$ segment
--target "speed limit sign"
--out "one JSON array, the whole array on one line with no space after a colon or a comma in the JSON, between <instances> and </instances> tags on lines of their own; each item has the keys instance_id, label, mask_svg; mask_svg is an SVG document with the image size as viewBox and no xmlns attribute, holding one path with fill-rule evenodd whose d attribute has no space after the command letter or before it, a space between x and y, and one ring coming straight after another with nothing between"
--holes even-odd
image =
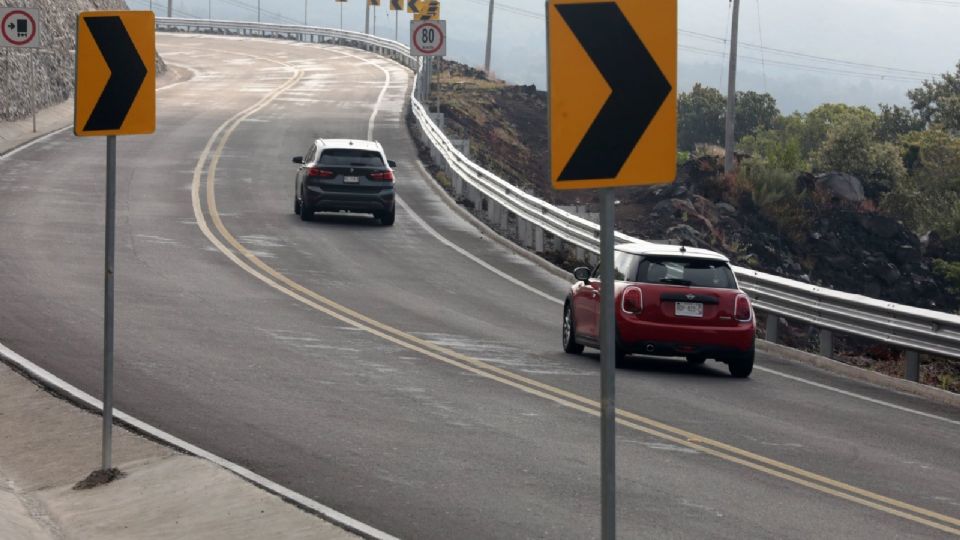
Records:
<instances>
[{"instance_id":1,"label":"speed limit sign","mask_svg":"<svg viewBox=\"0 0 960 540\"><path fill-rule=\"evenodd\" d=\"M415 56L445 56L446 52L446 21L442 20L437 20L417 21L415 20L411 22L411 54Z\"/></svg>"}]
</instances>

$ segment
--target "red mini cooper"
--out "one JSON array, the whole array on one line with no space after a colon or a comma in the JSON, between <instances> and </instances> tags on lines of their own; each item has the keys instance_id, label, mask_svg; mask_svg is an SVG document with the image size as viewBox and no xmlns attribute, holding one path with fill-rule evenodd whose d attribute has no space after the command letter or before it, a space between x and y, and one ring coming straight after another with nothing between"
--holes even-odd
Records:
<instances>
[{"instance_id":1,"label":"red mini cooper","mask_svg":"<svg viewBox=\"0 0 960 540\"><path fill-rule=\"evenodd\" d=\"M732 376L743 378L750 376L754 361L755 321L749 297L740 288L725 256L708 250L689 247L643 243L617 246L615 254L615 274L616 359L619 366L627 354L687 357L689 363L702 364L708 357L726 363ZM563 348L567 353L578 354L587 346L599 349L600 291L599 268L580 267L573 272L577 280L565 301L563 323Z\"/></svg>"}]
</instances>

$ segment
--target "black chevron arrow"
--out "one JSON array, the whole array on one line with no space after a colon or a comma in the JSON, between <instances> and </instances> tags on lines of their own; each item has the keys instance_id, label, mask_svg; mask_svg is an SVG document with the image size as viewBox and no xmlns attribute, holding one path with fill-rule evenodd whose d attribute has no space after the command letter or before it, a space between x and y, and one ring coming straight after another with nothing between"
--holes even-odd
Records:
<instances>
[{"instance_id":1,"label":"black chevron arrow","mask_svg":"<svg viewBox=\"0 0 960 540\"><path fill-rule=\"evenodd\" d=\"M610 87L611 94L557 180L611 179L616 177L641 137L673 88L615 2L578 4L556 4L556 8Z\"/></svg>"},{"instance_id":2,"label":"black chevron arrow","mask_svg":"<svg viewBox=\"0 0 960 540\"><path fill-rule=\"evenodd\" d=\"M84 128L85 131L115 130L120 129L128 113L147 74L147 70L120 17L114 16L88 17L84 20L104 58L111 73L110 77Z\"/></svg>"}]
</instances>

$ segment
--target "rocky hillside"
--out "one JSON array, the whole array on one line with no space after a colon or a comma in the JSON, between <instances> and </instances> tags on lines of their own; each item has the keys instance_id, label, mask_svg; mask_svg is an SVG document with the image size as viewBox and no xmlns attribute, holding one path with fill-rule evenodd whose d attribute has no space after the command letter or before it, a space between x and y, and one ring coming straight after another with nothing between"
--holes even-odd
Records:
<instances>
[{"instance_id":1,"label":"rocky hillside","mask_svg":"<svg viewBox=\"0 0 960 540\"><path fill-rule=\"evenodd\" d=\"M30 88L32 74L36 76L37 102L39 108L57 104L73 96L74 54L76 15L80 11L103 10L127 10L125 0L33 0L27 3L20 0L0 0L0 7L17 7L25 5L40 10L41 49L19 50L0 48L0 102L0 121L18 120L31 115L33 111ZM164 68L162 60L157 57L158 74L163 72Z\"/></svg>"},{"instance_id":2,"label":"rocky hillside","mask_svg":"<svg viewBox=\"0 0 960 540\"><path fill-rule=\"evenodd\" d=\"M677 180L673 185L629 188L618 190L617 228L629 234L646 239L675 241L713 249L727 254L736 264L842 290L921 307L950 311L960 310L960 289L933 270L938 261L960 262L960 245L946 245L935 237L920 238L894 218L877 212L857 178L838 174L788 178L776 189L753 185L742 178L723 174L721 158L705 155L679 163ZM435 88L449 136L469 139L475 160L512 182L552 202L594 204L595 192L557 192L549 186L546 93L527 86L512 86L486 79L482 73L456 63L445 63Z\"/></svg>"}]
</instances>

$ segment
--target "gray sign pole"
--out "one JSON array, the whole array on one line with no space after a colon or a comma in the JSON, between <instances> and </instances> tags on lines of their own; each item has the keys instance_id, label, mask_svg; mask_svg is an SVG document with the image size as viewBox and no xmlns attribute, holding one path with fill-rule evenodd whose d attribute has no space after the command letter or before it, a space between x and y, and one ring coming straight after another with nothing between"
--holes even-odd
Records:
<instances>
[{"instance_id":1,"label":"gray sign pole","mask_svg":"<svg viewBox=\"0 0 960 540\"><path fill-rule=\"evenodd\" d=\"M33 113L32 116L32 123L33 133L37 133L37 113L38 105L37 92L36 77L37 65L36 61L37 53L31 53L32 66L31 73L31 96Z\"/></svg>"},{"instance_id":2,"label":"gray sign pole","mask_svg":"<svg viewBox=\"0 0 960 540\"><path fill-rule=\"evenodd\" d=\"M614 266L614 189L609 188L601 190L601 211L600 215L601 237L601 254L600 258L601 278L600 344L601 348L601 535L602 540L616 540L616 511L615 442L615 357L616 359L614 288L615 277Z\"/></svg>"},{"instance_id":3,"label":"gray sign pole","mask_svg":"<svg viewBox=\"0 0 960 540\"><path fill-rule=\"evenodd\" d=\"M106 471L111 468L113 400L114 334L114 271L115 227L116 175L116 136L107 136L107 168L105 232L105 274L104 319L104 358L103 381L103 401L102 470Z\"/></svg>"}]
</instances>

